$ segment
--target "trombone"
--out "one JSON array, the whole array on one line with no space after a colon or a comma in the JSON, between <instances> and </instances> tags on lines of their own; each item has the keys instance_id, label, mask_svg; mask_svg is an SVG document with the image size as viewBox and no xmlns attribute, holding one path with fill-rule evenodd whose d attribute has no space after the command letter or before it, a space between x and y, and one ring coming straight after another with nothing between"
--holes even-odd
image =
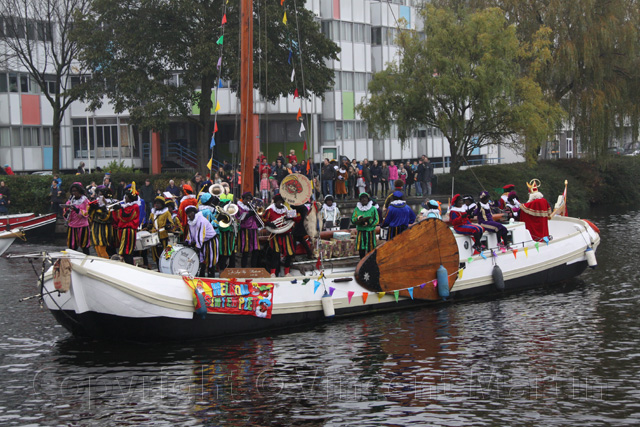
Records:
<instances>
[{"instance_id":1,"label":"trombone","mask_svg":"<svg viewBox=\"0 0 640 427\"><path fill-rule=\"evenodd\" d=\"M261 228L265 228L264 223L261 217L265 210L264 207L264 201L261 199L253 198L249 204L250 209L253 211L259 223Z\"/></svg>"}]
</instances>

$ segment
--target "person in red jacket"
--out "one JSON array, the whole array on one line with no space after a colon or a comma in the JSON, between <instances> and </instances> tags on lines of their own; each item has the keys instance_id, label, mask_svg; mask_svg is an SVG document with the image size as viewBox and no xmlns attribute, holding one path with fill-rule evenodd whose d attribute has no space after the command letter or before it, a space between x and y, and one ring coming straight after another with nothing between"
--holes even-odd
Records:
<instances>
[{"instance_id":1,"label":"person in red jacket","mask_svg":"<svg viewBox=\"0 0 640 427\"><path fill-rule=\"evenodd\" d=\"M11 168L8 164L5 164L4 167L4 169L7 175L15 175Z\"/></svg>"},{"instance_id":2,"label":"person in red jacket","mask_svg":"<svg viewBox=\"0 0 640 427\"><path fill-rule=\"evenodd\" d=\"M135 187L135 182L125 193L125 199L123 204L118 204L114 206L114 220L117 224L119 245L118 252L124 259L126 263L133 265L133 253L135 249L136 238L140 220L139 204L137 202L138 198L138 194Z\"/></svg>"},{"instance_id":3,"label":"person in red jacket","mask_svg":"<svg viewBox=\"0 0 640 427\"><path fill-rule=\"evenodd\" d=\"M285 258L284 265L284 270L285 276L290 276L290 267L294 253L293 230L292 226L288 231L280 233L271 233L269 240L270 251L269 249L268 265L272 277L276 277L280 269L280 258L283 254ZM294 211L290 211L284 204L284 198L279 194L273 197L273 203L265 211L263 215L263 222L268 229L274 230L281 229L290 221L299 222L302 218Z\"/></svg>"},{"instance_id":4,"label":"person in red jacket","mask_svg":"<svg viewBox=\"0 0 640 427\"><path fill-rule=\"evenodd\" d=\"M474 243L473 248L480 253L483 249L480 243L484 229L480 226L471 223L467 209L462 207L464 203L462 196L460 194L456 194L451 201L451 206L449 214L451 224L452 224L456 233L466 235L472 236Z\"/></svg>"},{"instance_id":5,"label":"person in red jacket","mask_svg":"<svg viewBox=\"0 0 640 427\"><path fill-rule=\"evenodd\" d=\"M533 240L540 241L549 236L548 222L552 212L550 204L544 198L543 194L538 191L540 184L540 180L534 179L527 183L529 191L529 198L527 202L520 205L520 214L519 219L524 222L527 229L530 233Z\"/></svg>"},{"instance_id":6,"label":"person in red jacket","mask_svg":"<svg viewBox=\"0 0 640 427\"><path fill-rule=\"evenodd\" d=\"M197 207L197 201L196 197L193 193L193 188L188 184L184 184L182 188L184 195L178 209L178 216L180 220L183 230L187 230L187 224L188 218L185 211L186 207L190 205Z\"/></svg>"}]
</instances>

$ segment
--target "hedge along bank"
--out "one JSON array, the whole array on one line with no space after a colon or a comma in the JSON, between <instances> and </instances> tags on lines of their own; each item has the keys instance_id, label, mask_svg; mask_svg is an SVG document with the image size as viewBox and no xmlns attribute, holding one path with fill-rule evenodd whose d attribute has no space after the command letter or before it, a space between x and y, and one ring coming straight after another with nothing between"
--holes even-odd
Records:
<instances>
[{"instance_id":1,"label":"hedge along bank","mask_svg":"<svg viewBox=\"0 0 640 427\"><path fill-rule=\"evenodd\" d=\"M9 209L10 214L33 212L37 214L48 213L51 209L50 200L50 190L53 179L53 175L20 175L6 176L0 176L0 181L4 181L11 191L11 203ZM150 179L154 189L164 191L171 179L176 180L176 185L180 185L180 180L188 181L194 177L190 174L160 174L154 175L137 172L122 173L111 174L111 180L115 188L123 179L127 184L135 180L137 188L144 185L146 178ZM95 181L96 185L102 185L105 172L79 175L64 174L60 176L65 199L69 196L68 191L72 183L80 181L85 188Z\"/></svg>"}]
</instances>

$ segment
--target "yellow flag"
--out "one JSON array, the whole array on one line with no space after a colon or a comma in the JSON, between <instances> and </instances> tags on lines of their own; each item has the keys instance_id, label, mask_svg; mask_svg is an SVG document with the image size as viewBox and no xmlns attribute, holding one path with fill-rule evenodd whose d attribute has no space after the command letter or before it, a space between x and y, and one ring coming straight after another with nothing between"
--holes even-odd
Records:
<instances>
[{"instance_id":1,"label":"yellow flag","mask_svg":"<svg viewBox=\"0 0 640 427\"><path fill-rule=\"evenodd\" d=\"M463 275L463 271L464 271L463 269L459 269L459 278L462 279Z\"/></svg>"},{"instance_id":2,"label":"yellow flag","mask_svg":"<svg viewBox=\"0 0 640 427\"><path fill-rule=\"evenodd\" d=\"M212 157L207 164L207 167L210 171L212 168Z\"/></svg>"},{"instance_id":3,"label":"yellow flag","mask_svg":"<svg viewBox=\"0 0 640 427\"><path fill-rule=\"evenodd\" d=\"M526 247L524 247L524 251L527 258L528 256L528 248Z\"/></svg>"},{"instance_id":4,"label":"yellow flag","mask_svg":"<svg viewBox=\"0 0 640 427\"><path fill-rule=\"evenodd\" d=\"M379 292L377 293L378 297L378 301L380 301L385 294L385 292Z\"/></svg>"},{"instance_id":5,"label":"yellow flag","mask_svg":"<svg viewBox=\"0 0 640 427\"><path fill-rule=\"evenodd\" d=\"M220 106L219 102L217 100L216 103L216 107L214 111L215 112L219 111L221 107Z\"/></svg>"},{"instance_id":6,"label":"yellow flag","mask_svg":"<svg viewBox=\"0 0 640 427\"><path fill-rule=\"evenodd\" d=\"M282 22L286 25L287 23L287 17L286 12L285 10Z\"/></svg>"}]
</instances>

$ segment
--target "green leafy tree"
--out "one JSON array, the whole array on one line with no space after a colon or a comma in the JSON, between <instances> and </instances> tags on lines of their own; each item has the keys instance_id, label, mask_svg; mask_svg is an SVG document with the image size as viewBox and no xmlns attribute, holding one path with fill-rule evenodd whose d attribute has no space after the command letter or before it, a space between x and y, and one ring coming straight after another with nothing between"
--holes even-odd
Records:
<instances>
[{"instance_id":1,"label":"green leafy tree","mask_svg":"<svg viewBox=\"0 0 640 427\"><path fill-rule=\"evenodd\" d=\"M221 23L225 4L224 0L199 1L191 0L179 0L168 2L157 0L95 0L89 13L78 15L74 36L81 48L80 61L93 71L93 87L86 94L92 101L92 108L98 108L106 94L117 112L129 111L132 122L146 129L164 130L172 117L181 117L197 124L199 166L203 171L209 157L209 145L213 128L212 113L212 95L220 77L231 81L231 88L239 88L239 13L236 1L226 5L227 24L222 28ZM303 8L295 9L285 3L289 25L282 24L283 8L276 2L269 2L254 14L254 62L254 85L266 99L273 100L282 95L293 93L296 87L289 79L292 65L296 68L296 76L305 76L306 92L299 91L301 96L308 98L312 93L322 97L333 84L333 71L324 66L327 59L337 59L338 46L322 35L310 12ZM220 46L217 42L224 33L222 44L224 50L221 75L217 67ZM165 84L175 71L180 73L181 81L179 85ZM196 117L192 113L192 104L199 106L200 113ZM291 66L288 60L290 46L294 46ZM295 45L299 29L300 45Z\"/></svg>"},{"instance_id":2,"label":"green leafy tree","mask_svg":"<svg viewBox=\"0 0 640 427\"><path fill-rule=\"evenodd\" d=\"M417 127L426 126L438 128L448 141L451 154L451 170L454 174L464 163L464 159L476 148L495 143L510 143L522 149L529 159L534 159L538 148L554 130L563 113L559 107L546 101L544 94L534 79L538 66L523 71L518 62L524 56L543 62L546 50L545 32L537 33L535 43L527 45L519 43L514 26L508 24L502 11L496 8L471 13L463 7L456 11L441 9L428 5L422 12L425 36L415 31L402 30L397 40L400 48L400 58L397 64L389 64L385 70L375 74L369 86L371 97L357 108L376 134L387 134L393 124L397 125L400 139L404 142Z\"/></svg>"},{"instance_id":3,"label":"green leafy tree","mask_svg":"<svg viewBox=\"0 0 640 427\"><path fill-rule=\"evenodd\" d=\"M61 125L66 111L73 101L77 100L81 92L79 87L72 89L69 77L72 72L72 65L78 49L77 43L69 38L69 33L73 23L73 13L86 11L90 0L53 0L43 1L21 0L0 0L0 27L2 42L6 49L2 49L2 60L0 65L15 71L21 66L28 71L33 81L39 86L42 93L52 109L52 168L54 173L59 173Z\"/></svg>"}]
</instances>

